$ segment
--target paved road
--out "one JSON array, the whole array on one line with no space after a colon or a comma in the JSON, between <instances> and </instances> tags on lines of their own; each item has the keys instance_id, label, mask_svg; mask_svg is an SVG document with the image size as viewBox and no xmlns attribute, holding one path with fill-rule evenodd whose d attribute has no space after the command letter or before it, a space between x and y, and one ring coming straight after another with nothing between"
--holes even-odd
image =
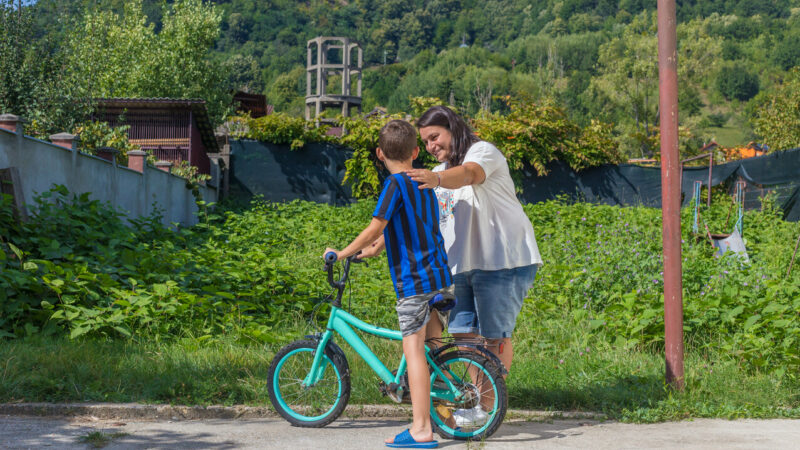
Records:
<instances>
[{"instance_id":1,"label":"paved road","mask_svg":"<svg viewBox=\"0 0 800 450\"><path fill-rule=\"evenodd\" d=\"M0 448L16 449L41 448L86 449L92 446L79 441L95 431L114 437L105 448L110 449L274 449L381 449L383 439L400 431L408 424L406 419L379 418L371 419L341 419L322 429L295 428L278 419L226 419L163 421L139 420L114 421L87 417L66 419L10 416L0 416ZM591 420L555 420L547 422L507 421L491 439L482 443L469 443L453 441L440 441L440 449L528 449L603 448L746 449L760 448L767 449L800 448L800 420L742 420L734 421L702 419L693 421L643 425L626 424Z\"/></svg>"}]
</instances>

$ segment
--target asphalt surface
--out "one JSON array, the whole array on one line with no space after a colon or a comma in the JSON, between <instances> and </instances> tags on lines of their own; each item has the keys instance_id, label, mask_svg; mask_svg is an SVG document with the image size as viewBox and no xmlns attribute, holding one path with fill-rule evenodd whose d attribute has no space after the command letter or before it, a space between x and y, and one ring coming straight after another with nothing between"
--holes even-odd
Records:
<instances>
[{"instance_id":1,"label":"asphalt surface","mask_svg":"<svg viewBox=\"0 0 800 450\"><path fill-rule=\"evenodd\" d=\"M113 419L90 416L62 417L37 417L2 414L0 418L0 448L15 449L53 448L64 449L92 449L94 443L103 444L109 449L384 449L383 440L403 430L408 424L408 418L375 417L341 418L329 426L319 429L297 428L278 418L154 419L133 418ZM537 420L514 419L506 421L497 433L486 441L469 443L457 441L440 440L440 448L455 449L527 449L573 448L580 449L670 448L679 449L800 449L800 420L742 420L732 421L711 419L643 425L627 424L590 419L549 419L545 417ZM89 437L106 437L108 441L97 440L86 442Z\"/></svg>"}]
</instances>

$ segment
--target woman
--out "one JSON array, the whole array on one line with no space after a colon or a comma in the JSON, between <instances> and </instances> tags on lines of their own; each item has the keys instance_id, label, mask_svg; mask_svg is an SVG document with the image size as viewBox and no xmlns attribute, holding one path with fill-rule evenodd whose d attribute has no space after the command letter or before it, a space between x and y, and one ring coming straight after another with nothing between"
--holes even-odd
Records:
<instances>
[{"instance_id":1,"label":"woman","mask_svg":"<svg viewBox=\"0 0 800 450\"><path fill-rule=\"evenodd\" d=\"M440 205L440 228L444 237L449 264L454 277L457 304L451 311L448 331L456 337L483 337L488 340L491 351L498 356L506 368L510 369L513 355L512 334L526 294L533 283L537 269L542 263L532 226L515 194L515 189L505 157L493 144L480 140L470 129L464 120L447 107L435 106L426 111L416 123L427 151L441 163L431 171L423 169L408 170L409 177L421 184L420 189L435 188ZM469 425L485 419L486 415L479 407L455 412L458 426Z\"/></svg>"}]
</instances>

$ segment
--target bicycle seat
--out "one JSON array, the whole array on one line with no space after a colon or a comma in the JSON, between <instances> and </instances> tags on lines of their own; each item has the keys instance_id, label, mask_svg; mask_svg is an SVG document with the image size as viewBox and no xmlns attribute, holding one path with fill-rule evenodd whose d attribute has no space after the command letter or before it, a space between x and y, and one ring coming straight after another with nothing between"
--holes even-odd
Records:
<instances>
[{"instance_id":1,"label":"bicycle seat","mask_svg":"<svg viewBox=\"0 0 800 450\"><path fill-rule=\"evenodd\" d=\"M433 308L443 312L448 311L456 305L457 301L455 296L450 295L446 295L439 293L432 297L429 301L429 305Z\"/></svg>"}]
</instances>

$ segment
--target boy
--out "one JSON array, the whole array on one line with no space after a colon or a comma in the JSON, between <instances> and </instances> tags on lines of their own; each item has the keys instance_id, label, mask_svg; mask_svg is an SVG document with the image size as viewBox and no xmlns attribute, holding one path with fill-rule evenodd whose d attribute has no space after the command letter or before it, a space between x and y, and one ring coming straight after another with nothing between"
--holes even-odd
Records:
<instances>
[{"instance_id":1,"label":"boy","mask_svg":"<svg viewBox=\"0 0 800 450\"><path fill-rule=\"evenodd\" d=\"M424 349L425 337L440 337L447 318L446 314L432 314L428 302L437 293L453 296L453 284L444 247L444 240L439 230L438 203L433 189L419 189L417 182L411 180L404 172L412 169L412 161L418 156L417 133L412 125L402 120L392 120L381 129L376 154L391 174L385 182L370 224L346 247L340 251L328 248L324 252L334 251L339 259L348 257L362 250L361 258L374 256L386 248L390 271L398 299L396 306L403 339L403 350L407 363L410 394L412 403L413 420L410 428L384 443L390 448L437 448L439 443L434 440L429 416L430 400L430 382Z\"/></svg>"}]
</instances>

